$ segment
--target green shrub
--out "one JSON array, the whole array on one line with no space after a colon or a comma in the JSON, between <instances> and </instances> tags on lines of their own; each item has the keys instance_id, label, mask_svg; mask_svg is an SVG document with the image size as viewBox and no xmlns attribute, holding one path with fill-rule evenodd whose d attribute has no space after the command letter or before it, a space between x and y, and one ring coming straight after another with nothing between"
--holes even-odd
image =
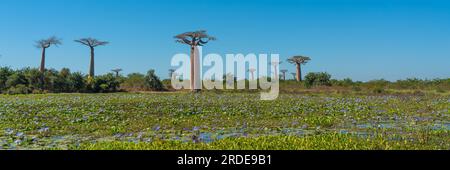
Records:
<instances>
[{"instance_id":1,"label":"green shrub","mask_svg":"<svg viewBox=\"0 0 450 170\"><path fill-rule=\"evenodd\" d=\"M317 73L308 73L305 77L305 86L309 88L315 86L331 86L331 75L325 72L319 72Z\"/></svg>"},{"instance_id":2,"label":"green shrub","mask_svg":"<svg viewBox=\"0 0 450 170\"><path fill-rule=\"evenodd\" d=\"M7 81L9 76L11 76L14 72L14 71L7 67L0 67L0 91L3 91L7 89L6 82Z\"/></svg>"},{"instance_id":3,"label":"green shrub","mask_svg":"<svg viewBox=\"0 0 450 170\"><path fill-rule=\"evenodd\" d=\"M121 84L121 88L126 90L131 91L145 90L145 75L138 73L131 73L125 78L124 79Z\"/></svg>"},{"instance_id":4,"label":"green shrub","mask_svg":"<svg viewBox=\"0 0 450 170\"><path fill-rule=\"evenodd\" d=\"M357 86L352 86L352 90L354 91L358 91L356 92L362 91L361 87Z\"/></svg>"},{"instance_id":5,"label":"green shrub","mask_svg":"<svg viewBox=\"0 0 450 170\"><path fill-rule=\"evenodd\" d=\"M115 76L111 73L105 75L94 77L93 82L91 85L92 87L92 92L99 92L103 93L114 92L118 91L119 87L120 87L120 83Z\"/></svg>"},{"instance_id":6,"label":"green shrub","mask_svg":"<svg viewBox=\"0 0 450 170\"><path fill-rule=\"evenodd\" d=\"M86 82L85 77L82 73L78 72L74 72L76 73L73 73L68 76L68 80L70 85L70 88L72 92L84 92L86 89Z\"/></svg>"},{"instance_id":7,"label":"green shrub","mask_svg":"<svg viewBox=\"0 0 450 170\"><path fill-rule=\"evenodd\" d=\"M151 90L160 91L164 90L164 87L158 76L156 75L154 70L152 69L151 71L150 69L145 77L145 84L146 88Z\"/></svg>"},{"instance_id":8,"label":"green shrub","mask_svg":"<svg viewBox=\"0 0 450 170\"><path fill-rule=\"evenodd\" d=\"M8 77L7 81L6 82L6 88L8 88L15 87L19 85L24 85L25 87L28 83L28 82L24 74L22 73L24 72L15 72L15 73Z\"/></svg>"},{"instance_id":9,"label":"green shrub","mask_svg":"<svg viewBox=\"0 0 450 170\"><path fill-rule=\"evenodd\" d=\"M373 89L373 93L380 94L386 93L385 92L385 91L383 87L377 87Z\"/></svg>"},{"instance_id":10,"label":"green shrub","mask_svg":"<svg viewBox=\"0 0 450 170\"><path fill-rule=\"evenodd\" d=\"M338 86L349 87L354 85L355 84L352 79L348 78L346 78L342 80L337 80L333 79L329 82L334 86Z\"/></svg>"},{"instance_id":11,"label":"green shrub","mask_svg":"<svg viewBox=\"0 0 450 170\"><path fill-rule=\"evenodd\" d=\"M29 88L22 84L19 84L13 87L11 87L7 90L7 94L13 95L20 94L29 94L30 92L30 88Z\"/></svg>"}]
</instances>

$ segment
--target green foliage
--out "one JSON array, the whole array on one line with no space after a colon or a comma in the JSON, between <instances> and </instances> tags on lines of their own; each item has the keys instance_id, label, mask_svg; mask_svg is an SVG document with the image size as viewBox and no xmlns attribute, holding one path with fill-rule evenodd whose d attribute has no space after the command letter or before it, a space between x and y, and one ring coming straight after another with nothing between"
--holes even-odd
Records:
<instances>
[{"instance_id":1,"label":"green foliage","mask_svg":"<svg viewBox=\"0 0 450 170\"><path fill-rule=\"evenodd\" d=\"M145 90L145 75L138 73L131 73L125 78L124 79L121 85L121 88L126 90L129 91L136 91Z\"/></svg>"},{"instance_id":2,"label":"green foliage","mask_svg":"<svg viewBox=\"0 0 450 170\"><path fill-rule=\"evenodd\" d=\"M31 92L30 87L29 89L26 85L22 84L17 84L17 85L10 87L6 92L6 93L11 95L22 94L29 94Z\"/></svg>"},{"instance_id":3,"label":"green foliage","mask_svg":"<svg viewBox=\"0 0 450 170\"><path fill-rule=\"evenodd\" d=\"M28 85L28 81L27 81L26 77L22 71L18 71L16 72L10 76L8 78L6 82L6 86L7 88L19 86L17 85L24 85L24 86Z\"/></svg>"},{"instance_id":4,"label":"green foliage","mask_svg":"<svg viewBox=\"0 0 450 170\"><path fill-rule=\"evenodd\" d=\"M6 82L7 81L9 76L10 76L14 73L13 70L8 67L0 67L0 91L3 91L7 89Z\"/></svg>"},{"instance_id":5,"label":"green foliage","mask_svg":"<svg viewBox=\"0 0 450 170\"><path fill-rule=\"evenodd\" d=\"M73 73L68 76L68 80L70 84L70 87L71 91L76 92L84 92L86 89L86 81L85 77L82 73L78 72L74 72L76 73Z\"/></svg>"},{"instance_id":6,"label":"green foliage","mask_svg":"<svg viewBox=\"0 0 450 170\"><path fill-rule=\"evenodd\" d=\"M10 90L10 94L19 93L20 91L36 93L79 93L86 92L90 93L105 92L128 91L146 91L150 90L157 91L162 91L167 89L171 89L171 80L166 80L162 81L156 75L154 70L150 70L146 75L138 73L133 73L123 77L109 74L90 78L79 72L71 72L68 68L64 68L59 71L50 68L43 73L38 69L34 68L25 68L17 70L13 70L7 67L0 67L0 93L8 93L9 88L16 88ZM392 82L382 79L365 82L355 81L349 78L341 80L332 79L330 74L322 72L323 73L309 73L303 82L289 81L280 81L280 89L282 93L302 93L306 91L314 92L323 90L328 93L334 89L337 93L345 92L349 92L385 94L401 93L430 92L441 94L447 94L450 90L450 79L441 79L425 80L414 78ZM304 89L314 87L315 86L334 86L328 87L309 89ZM19 89L27 88L29 90L17 90L16 85L23 85ZM224 79L224 85L228 84ZM270 81L270 77L266 78Z\"/></svg>"},{"instance_id":7,"label":"green foliage","mask_svg":"<svg viewBox=\"0 0 450 170\"><path fill-rule=\"evenodd\" d=\"M93 81L92 86L92 92L100 92L104 93L113 92L119 91L118 90L120 86L120 83L115 75L111 73L108 74L100 76L96 76Z\"/></svg>"},{"instance_id":8,"label":"green foliage","mask_svg":"<svg viewBox=\"0 0 450 170\"><path fill-rule=\"evenodd\" d=\"M308 73L305 77L305 86L309 88L315 86L331 86L331 75L325 72L319 72L317 73Z\"/></svg>"},{"instance_id":9,"label":"green foliage","mask_svg":"<svg viewBox=\"0 0 450 170\"><path fill-rule=\"evenodd\" d=\"M118 91L120 87L120 83L116 77L111 74L104 75L93 78L88 86L89 79L80 72L71 73L69 69L64 68L60 71L52 69L46 70L43 74L39 69L33 68L26 68L18 70L13 70L7 67L2 67L0 70L0 92L7 94L17 94L40 93L50 92L57 93L87 92L113 92Z\"/></svg>"},{"instance_id":10,"label":"green foliage","mask_svg":"<svg viewBox=\"0 0 450 170\"><path fill-rule=\"evenodd\" d=\"M164 90L164 87L158 76L156 75L154 70L153 69L148 71L146 76L145 77L145 87L151 90L157 91L161 91Z\"/></svg>"},{"instance_id":11,"label":"green foliage","mask_svg":"<svg viewBox=\"0 0 450 170\"><path fill-rule=\"evenodd\" d=\"M442 95L430 96L361 95L319 94L281 94L277 100L261 102L259 93L215 93L205 91L199 94L185 93L119 93L97 94L49 94L9 96L4 94L0 98L0 111L1 115L0 128L0 145L4 149L46 149L50 148L75 149L243 149L444 149L449 150L450 131L448 126L449 118L449 96ZM15 140L21 140L21 144L16 144ZM16 136L20 131L24 136ZM81 144L80 148L74 146Z\"/></svg>"},{"instance_id":12,"label":"green foliage","mask_svg":"<svg viewBox=\"0 0 450 170\"><path fill-rule=\"evenodd\" d=\"M334 86L338 86L347 87L354 86L355 84L352 79L348 78L344 78L346 79L340 80L333 79L329 82Z\"/></svg>"},{"instance_id":13,"label":"green foliage","mask_svg":"<svg viewBox=\"0 0 450 170\"><path fill-rule=\"evenodd\" d=\"M356 135L349 134L329 133L331 134L312 135L304 137L288 136L266 136L254 138L229 138L209 143L198 143L175 141L161 141L161 140L148 143L116 142L85 143L78 146L73 146L72 149L85 150L420 150L441 149L446 150L450 145L447 143L443 145L435 145L432 143L422 143L412 142L407 139L402 139L401 136L395 136L401 140L394 141L382 135L378 135L371 138L363 138ZM438 134L424 134L436 138L442 137Z\"/></svg>"},{"instance_id":14,"label":"green foliage","mask_svg":"<svg viewBox=\"0 0 450 170\"><path fill-rule=\"evenodd\" d=\"M23 70L26 78L28 82L28 85L31 90L35 90L42 89L43 85L44 85L43 78L44 75L38 70L40 69L32 68L27 68Z\"/></svg>"}]
</instances>

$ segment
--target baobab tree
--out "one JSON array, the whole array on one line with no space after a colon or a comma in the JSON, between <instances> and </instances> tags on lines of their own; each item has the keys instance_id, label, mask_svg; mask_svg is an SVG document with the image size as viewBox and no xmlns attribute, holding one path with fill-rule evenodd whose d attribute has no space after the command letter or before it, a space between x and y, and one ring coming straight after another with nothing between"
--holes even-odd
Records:
<instances>
[{"instance_id":1,"label":"baobab tree","mask_svg":"<svg viewBox=\"0 0 450 170\"><path fill-rule=\"evenodd\" d=\"M296 65L297 72L296 77L297 81L302 81L301 65L305 65L307 63L311 60L309 57L303 56L294 56L290 58L289 57L288 62Z\"/></svg>"},{"instance_id":2,"label":"baobab tree","mask_svg":"<svg viewBox=\"0 0 450 170\"><path fill-rule=\"evenodd\" d=\"M52 45L57 46L62 44L60 39L58 39L58 38L54 36L47 39L44 39L37 41L35 46L40 49L42 49L41 61L40 68L40 72L45 72L45 65L46 49L52 46Z\"/></svg>"},{"instance_id":3,"label":"baobab tree","mask_svg":"<svg viewBox=\"0 0 450 170\"><path fill-rule=\"evenodd\" d=\"M95 47L99 46L103 46L109 44L109 42L103 41L98 40L93 38L81 38L83 39L75 40L75 42L81 43L81 44L89 47L91 52L90 65L89 73L89 77L94 77L95 75L94 57L95 53L94 54Z\"/></svg>"},{"instance_id":4,"label":"baobab tree","mask_svg":"<svg viewBox=\"0 0 450 170\"><path fill-rule=\"evenodd\" d=\"M278 72L278 68L277 70L278 66L283 62L271 62L271 63L274 68L274 72L275 80L279 80L278 75L279 75Z\"/></svg>"},{"instance_id":5,"label":"baobab tree","mask_svg":"<svg viewBox=\"0 0 450 170\"><path fill-rule=\"evenodd\" d=\"M252 82L254 79L255 81L254 74L256 71L256 69L255 68L251 68L247 71L250 72Z\"/></svg>"},{"instance_id":6,"label":"baobab tree","mask_svg":"<svg viewBox=\"0 0 450 170\"><path fill-rule=\"evenodd\" d=\"M285 69L279 71L282 73L283 79L284 80L286 80L286 73L289 71Z\"/></svg>"},{"instance_id":7,"label":"baobab tree","mask_svg":"<svg viewBox=\"0 0 450 170\"><path fill-rule=\"evenodd\" d=\"M170 69L168 70L169 72L169 77L170 79L174 79L174 74L176 70L174 69Z\"/></svg>"},{"instance_id":8,"label":"baobab tree","mask_svg":"<svg viewBox=\"0 0 450 170\"><path fill-rule=\"evenodd\" d=\"M180 34L175 36L176 42L188 45L191 47L190 59L191 61L191 71L190 82L191 90L195 92L200 90L201 86L200 69L200 62L199 57L200 56L196 55L197 47L206 45L209 41L215 40L217 39L207 34L207 32L203 30L199 30L201 31L188 32Z\"/></svg>"},{"instance_id":9,"label":"baobab tree","mask_svg":"<svg viewBox=\"0 0 450 170\"><path fill-rule=\"evenodd\" d=\"M119 77L119 73L124 70L119 68L117 69L110 70L115 73L116 77Z\"/></svg>"}]
</instances>

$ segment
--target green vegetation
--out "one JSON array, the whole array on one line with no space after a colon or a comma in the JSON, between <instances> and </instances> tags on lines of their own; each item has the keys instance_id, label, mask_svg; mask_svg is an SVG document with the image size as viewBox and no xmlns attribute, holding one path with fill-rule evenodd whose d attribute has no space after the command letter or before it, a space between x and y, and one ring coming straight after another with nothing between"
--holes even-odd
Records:
<instances>
[{"instance_id":1,"label":"green vegetation","mask_svg":"<svg viewBox=\"0 0 450 170\"><path fill-rule=\"evenodd\" d=\"M305 76L305 86L309 88L315 86L331 86L331 81L330 83L331 76L330 74L323 72L319 72L321 73L310 73Z\"/></svg>"},{"instance_id":2,"label":"green vegetation","mask_svg":"<svg viewBox=\"0 0 450 170\"><path fill-rule=\"evenodd\" d=\"M299 95L295 94L282 94L276 101L259 101L259 93L232 93L217 91L215 92L187 93L183 92L147 93L63 94L4 95L0 97L0 144L3 149L165 149L238 149L296 149L449 149L450 103L450 95L427 93L416 95L407 93L403 95L376 95L319 93Z\"/></svg>"},{"instance_id":3,"label":"green vegetation","mask_svg":"<svg viewBox=\"0 0 450 170\"><path fill-rule=\"evenodd\" d=\"M390 139L381 135L368 138L364 138L353 135L333 133L329 134L319 135L313 135L304 137L288 136L268 136L253 138L229 138L209 143L198 143L175 141L158 141L147 143L119 142L102 142L90 144L83 144L77 147L74 147L70 149L89 150L371 150L375 149L380 150L429 150L434 149L439 150L441 149L446 150L450 148L450 143L444 141L449 139L450 141L449 134L439 134L441 133L432 134L434 138L444 138L439 142L415 142L398 136L397 140ZM443 145L436 145L440 143Z\"/></svg>"},{"instance_id":4,"label":"green vegetation","mask_svg":"<svg viewBox=\"0 0 450 170\"><path fill-rule=\"evenodd\" d=\"M152 90L161 91L165 89L165 88L160 80L156 75L154 70L150 70L147 75L143 75L136 73L131 74L127 77L123 77L117 74L109 73L108 74L91 77L85 75L79 72L72 72L68 69L64 68L59 71L52 69L42 72L38 69L32 68L26 68L18 70L13 70L7 67L0 67L0 93L13 95L16 94L27 94L34 93L32 94L53 93L105 93L122 91L127 90L133 91L134 90Z\"/></svg>"}]
</instances>

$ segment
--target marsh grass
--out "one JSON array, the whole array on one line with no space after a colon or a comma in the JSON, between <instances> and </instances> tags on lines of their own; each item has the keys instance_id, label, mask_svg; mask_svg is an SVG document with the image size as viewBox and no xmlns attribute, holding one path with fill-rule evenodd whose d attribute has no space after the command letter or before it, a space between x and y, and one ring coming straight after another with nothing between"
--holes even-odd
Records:
<instances>
[{"instance_id":1,"label":"marsh grass","mask_svg":"<svg viewBox=\"0 0 450 170\"><path fill-rule=\"evenodd\" d=\"M224 147L236 142L249 143L247 148L244 144L241 149L251 149L250 146L261 144L260 148L271 149L270 144L282 149L280 142L284 141L288 149L316 148L305 143L323 140L320 148L332 148L341 149L341 146L333 145L326 140L364 141L380 134L384 137L367 143L373 149L391 149L386 146L372 145L371 142L382 142L387 139L390 146L396 146L400 149L448 149L448 135L450 119L450 96L429 94L423 95L369 95L332 93L324 94L319 93L309 94L282 94L276 101L259 101L259 93L203 92L199 94L183 93L144 93L80 94L42 94L32 95L0 96L0 148L5 149L29 149L72 148L76 146L103 145L134 146L130 142L140 145L156 145L151 142L159 142L163 145L175 145L188 148L209 147L218 148L222 142ZM406 141L412 140L411 148L409 143L391 144L400 137ZM197 145L189 144L190 142L201 143ZM344 136L335 135L341 132ZM359 142L351 145L359 146ZM405 148L399 146L404 144Z\"/></svg>"},{"instance_id":2,"label":"marsh grass","mask_svg":"<svg viewBox=\"0 0 450 170\"><path fill-rule=\"evenodd\" d=\"M316 135L303 137L287 136L268 136L253 138L230 138L210 143L198 143L174 141L157 141L149 143L112 142L103 142L91 144L83 144L77 147L73 147L72 149L88 150L446 150L450 149L450 145L448 142L438 145L430 141L413 141L405 139L394 141L382 135L366 138L359 137L354 135L346 134L331 133L331 134ZM448 133L444 134L426 134L433 138L433 137L448 141L450 139Z\"/></svg>"}]
</instances>

